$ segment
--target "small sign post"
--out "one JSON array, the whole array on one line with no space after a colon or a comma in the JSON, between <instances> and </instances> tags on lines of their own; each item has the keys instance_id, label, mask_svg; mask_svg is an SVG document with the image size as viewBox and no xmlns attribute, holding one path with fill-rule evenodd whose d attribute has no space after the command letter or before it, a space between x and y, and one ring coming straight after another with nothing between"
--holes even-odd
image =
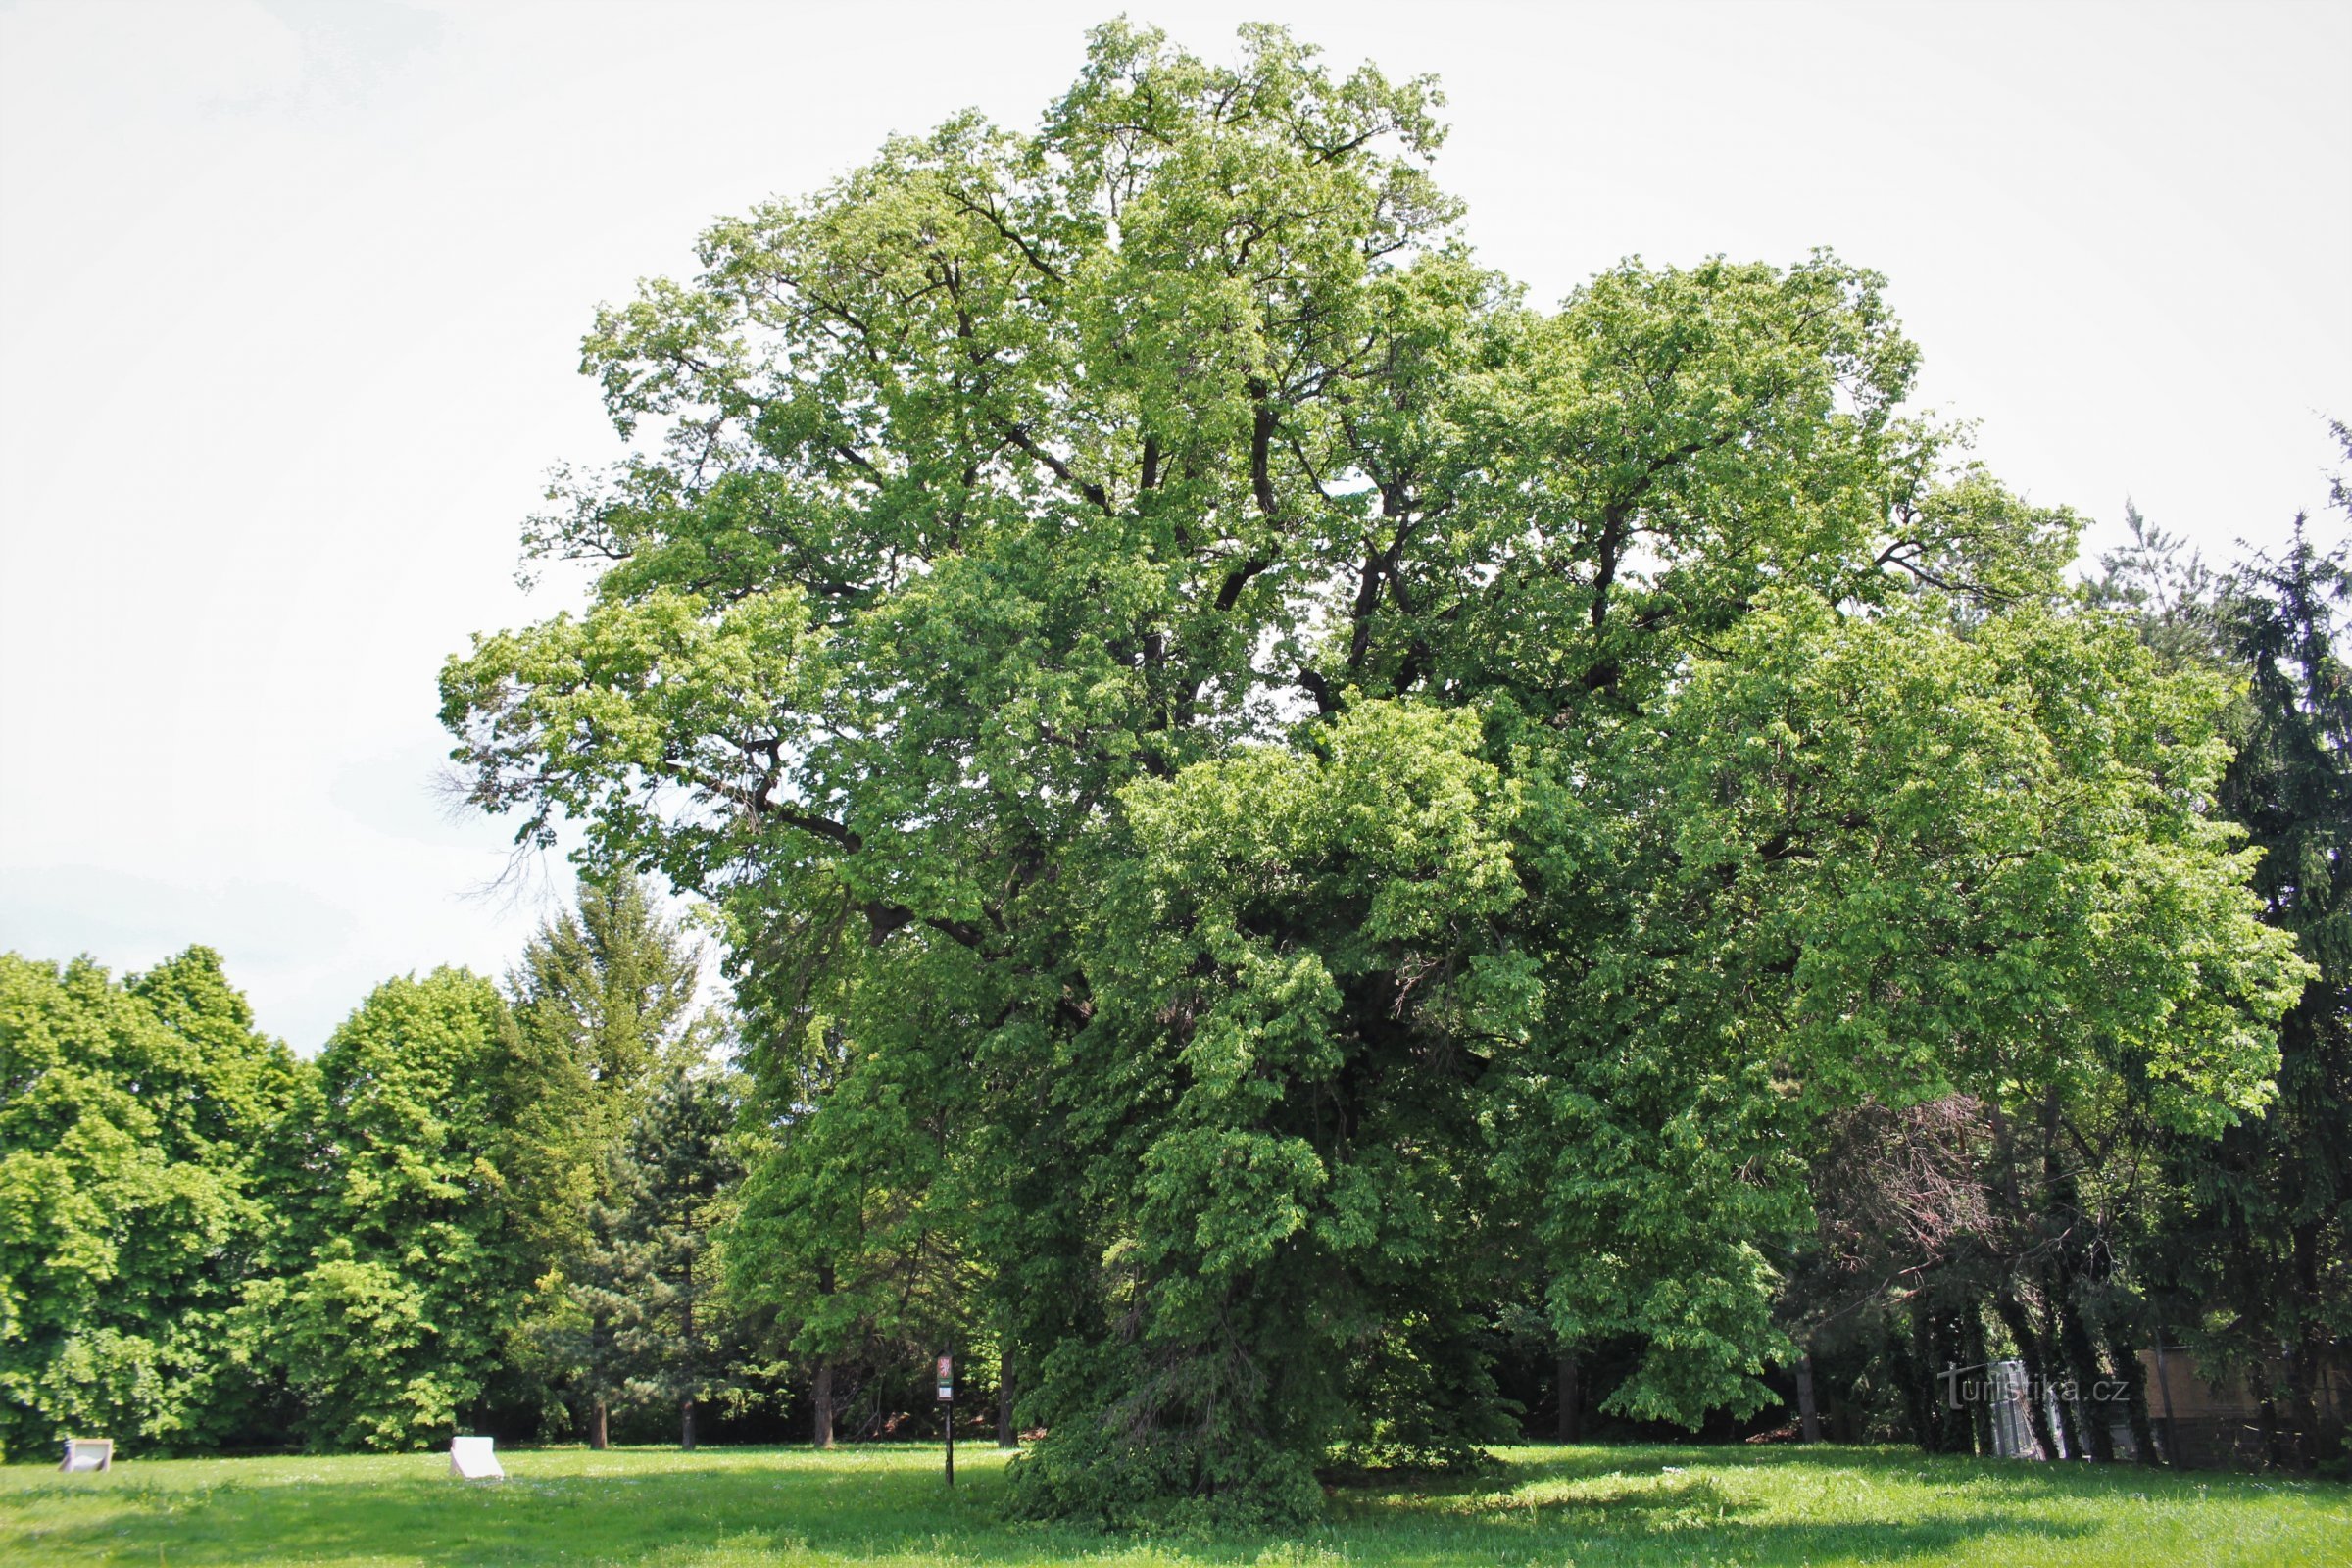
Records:
<instances>
[{"instance_id":1,"label":"small sign post","mask_svg":"<svg viewBox=\"0 0 2352 1568\"><path fill-rule=\"evenodd\" d=\"M942 1354L937 1359L937 1398L943 1413L943 1429L945 1440L945 1473L946 1485L952 1488L954 1484L954 1441L953 1422L954 1367L952 1354Z\"/></svg>"}]
</instances>

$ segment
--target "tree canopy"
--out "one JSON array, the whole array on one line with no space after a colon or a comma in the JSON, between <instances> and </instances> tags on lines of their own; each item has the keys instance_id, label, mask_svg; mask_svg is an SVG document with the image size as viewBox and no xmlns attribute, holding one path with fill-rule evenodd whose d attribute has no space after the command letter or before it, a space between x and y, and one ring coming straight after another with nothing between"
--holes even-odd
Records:
<instances>
[{"instance_id":1,"label":"tree canopy","mask_svg":"<svg viewBox=\"0 0 2352 1568\"><path fill-rule=\"evenodd\" d=\"M1024 1507L1119 1519L1164 1507L1298 1515L1318 1505L1312 1470L1337 1444L1394 1461L1458 1462L1497 1425L1483 1305L1533 1277L1562 1343L1633 1334L1644 1349L1611 1405L1676 1420L1762 1399L1778 1257L1808 1222L1805 1164L1833 1112L1961 1093L2025 1105L2053 1084L2143 1080L2166 1122L2202 1136L2263 1105L2278 1057L2271 1027L2308 972L2246 888L2249 858L2216 811L2228 690L2080 608L2060 580L2077 523L2012 496L1906 401L1918 362L1874 274L1823 252L1794 264L1619 265L1546 312L1476 261L1430 168L1442 138L1432 81L1331 72L1282 28L1249 27L1230 67L1121 22L1095 30L1080 76L1029 133L960 115L803 201L773 201L702 236L699 273L599 314L585 356L628 451L609 471L564 477L529 549L602 564L586 612L481 637L443 671L443 711L475 801L541 844L574 820L595 862L660 873L722 908L772 1145L767 1212L796 1215L771 1255L812 1297L871 1279L891 1247L970 1262L1048 1439L1018 1473Z\"/></svg>"},{"instance_id":2,"label":"tree canopy","mask_svg":"<svg viewBox=\"0 0 2352 1568\"><path fill-rule=\"evenodd\" d=\"M265 1351L302 1401L302 1438L313 1446L410 1448L447 1434L477 1401L499 1363L506 1328L528 1279L498 1191L490 1084L510 1014L493 983L462 969L445 968L382 983L339 1028L317 1059L322 1109L315 1135L317 1185L302 1206L307 1254L301 1265L254 1292L254 1311L270 1324Z\"/></svg>"},{"instance_id":3,"label":"tree canopy","mask_svg":"<svg viewBox=\"0 0 2352 1568\"><path fill-rule=\"evenodd\" d=\"M60 967L0 954L0 1451L18 1450L64 1428L119 1432L134 1444L201 1446L232 1436L257 1392L222 1354L248 1280L283 1261L285 1229L275 1199L297 1167L308 1082L285 1045L255 1033L249 1004L225 980L216 952L198 946L120 984L86 958Z\"/></svg>"}]
</instances>

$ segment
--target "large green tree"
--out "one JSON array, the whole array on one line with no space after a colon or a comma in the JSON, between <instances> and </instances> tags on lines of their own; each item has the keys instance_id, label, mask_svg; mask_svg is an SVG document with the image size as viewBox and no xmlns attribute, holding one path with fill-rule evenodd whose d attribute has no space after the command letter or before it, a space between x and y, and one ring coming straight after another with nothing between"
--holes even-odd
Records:
<instances>
[{"instance_id":1,"label":"large green tree","mask_svg":"<svg viewBox=\"0 0 2352 1568\"><path fill-rule=\"evenodd\" d=\"M190 1448L260 1436L252 1427L270 1391L233 1352L241 1295L283 1263L287 1218L279 1203L300 1167L310 1073L281 1043L257 1034L246 1000L227 983L214 951L196 946L122 985L85 958L62 967L0 955L0 1449L24 1452L69 1432L111 1435L131 1447Z\"/></svg>"},{"instance_id":2,"label":"large green tree","mask_svg":"<svg viewBox=\"0 0 2352 1568\"><path fill-rule=\"evenodd\" d=\"M1034 135L961 116L803 202L775 202L705 234L701 274L602 314L586 353L632 453L533 528L530 550L608 561L588 612L479 639L443 672L444 712L478 802L544 843L571 816L597 861L655 869L724 907L773 1143L768 1212L820 1204L774 1252L816 1297L908 1239L982 1265L1044 1443L1018 1472L1022 1506L1118 1519L1160 1507L1299 1516L1320 1503L1312 1469L1339 1443L1383 1459L1461 1459L1494 1427L1490 1310L1539 1270L1561 1340L1632 1333L1648 1348L1613 1404L1678 1420L1755 1400L1776 1337L1770 1246L1801 1227L1808 1121L1856 1099L2011 1093L2119 1064L2160 1085L2165 1114L2206 1128L2260 1102L2296 959L2255 923L2242 861L2211 819L2219 688L2161 674L2130 639L2069 619L2058 581L2073 519L2024 506L1901 409L1917 363L1871 274L1838 262L1612 269L1546 315L1471 258L1428 168L1441 137L1432 83L1331 74L1282 29L1250 27L1230 68L1113 23Z\"/></svg>"},{"instance_id":3,"label":"large green tree","mask_svg":"<svg viewBox=\"0 0 2352 1568\"><path fill-rule=\"evenodd\" d=\"M303 1401L300 1438L314 1447L410 1449L442 1442L468 1419L497 1370L530 1277L490 1152L498 1143L491 1089L512 1019L495 984L465 970L445 968L384 982L339 1026L317 1060L323 1102L315 1131L316 1170L299 1235L305 1253L284 1275L254 1292L249 1310L265 1328L264 1349Z\"/></svg>"}]
</instances>

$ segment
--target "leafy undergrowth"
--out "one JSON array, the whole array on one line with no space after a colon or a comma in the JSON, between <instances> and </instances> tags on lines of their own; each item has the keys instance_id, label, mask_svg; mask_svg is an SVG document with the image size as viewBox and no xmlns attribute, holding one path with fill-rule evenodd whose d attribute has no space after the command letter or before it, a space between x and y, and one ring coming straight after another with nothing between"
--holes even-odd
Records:
<instances>
[{"instance_id":1,"label":"leafy undergrowth","mask_svg":"<svg viewBox=\"0 0 2352 1568\"><path fill-rule=\"evenodd\" d=\"M1581 1446L1506 1448L1500 1468L1470 1481L1371 1482L1334 1492L1329 1522L1304 1536L1135 1538L1000 1521L1004 1460L991 1449L960 1453L956 1489L942 1487L937 1448L616 1450L546 1449L505 1453L506 1483L453 1482L437 1454L126 1462L108 1475L66 1476L27 1464L0 1468L0 1564L378 1568L466 1564L632 1568L748 1568L801 1564L1543 1565L1552 1568L1644 1565L2068 1565L2352 1564L2352 1490L2328 1483L1925 1458L1903 1450Z\"/></svg>"}]
</instances>

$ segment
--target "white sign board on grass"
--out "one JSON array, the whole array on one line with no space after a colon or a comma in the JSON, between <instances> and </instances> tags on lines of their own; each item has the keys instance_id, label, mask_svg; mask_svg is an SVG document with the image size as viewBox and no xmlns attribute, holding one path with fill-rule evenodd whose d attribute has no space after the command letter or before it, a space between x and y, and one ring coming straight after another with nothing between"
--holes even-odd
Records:
<instances>
[{"instance_id":1,"label":"white sign board on grass","mask_svg":"<svg viewBox=\"0 0 2352 1568\"><path fill-rule=\"evenodd\" d=\"M67 1438L64 1445L64 1455L59 1469L67 1473L111 1470L112 1442L108 1439Z\"/></svg>"},{"instance_id":2,"label":"white sign board on grass","mask_svg":"<svg viewBox=\"0 0 2352 1568\"><path fill-rule=\"evenodd\" d=\"M453 1438L450 1455L450 1471L453 1476L465 1479L504 1479L504 1471L493 1451L494 1438L486 1436L461 1436Z\"/></svg>"}]
</instances>

